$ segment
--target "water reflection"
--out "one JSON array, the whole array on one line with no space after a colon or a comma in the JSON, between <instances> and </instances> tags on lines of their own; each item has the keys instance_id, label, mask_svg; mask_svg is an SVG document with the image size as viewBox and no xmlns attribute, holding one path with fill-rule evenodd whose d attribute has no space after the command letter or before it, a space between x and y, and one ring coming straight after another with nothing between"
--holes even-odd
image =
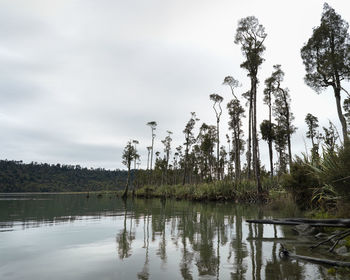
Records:
<instances>
[{"instance_id":1,"label":"water reflection","mask_svg":"<svg viewBox=\"0 0 350 280\"><path fill-rule=\"evenodd\" d=\"M57 225L67 225L82 224L81 232L75 232L77 240L89 232L88 242L71 241L70 251L76 252L78 247L88 249L93 256L89 263L95 263L96 273L109 275L106 279L228 279L236 280L247 279L259 280L264 279L329 279L327 268L313 264L302 262L281 260L279 256L279 245L276 240L286 242L289 248L303 254L308 246L296 242L296 238L288 227L245 223L246 218L274 218L292 216L296 214L287 210L276 213L262 207L224 203L194 203L185 201L159 200L132 200L125 202L116 198L104 197L99 199L92 196L88 199L82 196L47 195L38 200L3 200L0 204L0 222L1 230L25 230L29 228ZM103 246L104 268L98 271L99 264L96 256ZM107 223L113 237L112 241L108 241L109 232L101 232L102 225ZM113 253L108 255L108 244L113 245ZM70 230L69 226L65 231L60 231L59 235ZM339 279L346 279L346 276L338 275ZM90 224L84 229L85 222ZM7 233L0 231L0 236ZM73 238L70 233L67 238ZM90 279L86 274L84 279Z\"/></svg>"},{"instance_id":2,"label":"water reflection","mask_svg":"<svg viewBox=\"0 0 350 280\"><path fill-rule=\"evenodd\" d=\"M264 224L248 224L244 222L245 218L252 217L264 218L263 208L247 207L229 204L197 204L182 202L166 201L168 202L152 201L152 208L145 204L149 201L138 201L137 204L131 203L135 208L131 210L134 216L128 217L125 209L124 222L124 229L117 235L118 253L120 259L131 257L131 243L135 238L135 232L141 232L136 230L132 231L132 226L128 229L126 221L132 223L133 219L138 220L136 228L142 227L142 237L144 242L144 260L142 269L137 274L138 279L149 279L151 274L149 267L150 260L149 247L149 242L158 244L155 254L161 261L161 267L166 268L167 258L178 258L179 272L183 279L272 279L303 279L303 265L296 261L290 262L282 261L278 256L279 248L276 242L271 242L274 237L284 237L283 230L275 226L265 226L267 233L271 238L264 238ZM269 239L272 246L271 251L263 253L263 241ZM172 252L174 248L179 249L180 255L166 253L169 246ZM138 211L146 212L140 217ZM140 203L145 203L144 207L140 207Z\"/></svg>"}]
</instances>

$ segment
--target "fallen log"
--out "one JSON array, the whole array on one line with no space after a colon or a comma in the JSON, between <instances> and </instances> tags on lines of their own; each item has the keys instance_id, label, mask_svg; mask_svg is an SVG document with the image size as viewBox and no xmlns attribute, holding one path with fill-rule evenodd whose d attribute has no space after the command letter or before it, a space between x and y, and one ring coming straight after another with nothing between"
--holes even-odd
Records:
<instances>
[{"instance_id":1,"label":"fallen log","mask_svg":"<svg viewBox=\"0 0 350 280\"><path fill-rule=\"evenodd\" d=\"M269 224L284 225L292 225L309 224L310 226L317 227L333 227L350 228L350 219L330 219L316 220L297 218L288 218L286 219L272 219L246 220L246 222L251 223Z\"/></svg>"},{"instance_id":2,"label":"fallen log","mask_svg":"<svg viewBox=\"0 0 350 280\"><path fill-rule=\"evenodd\" d=\"M278 243L283 241L284 242L294 242L298 240L295 238L287 238L283 237L279 238L273 237L247 237L246 240L249 241L256 241L269 242L273 242Z\"/></svg>"},{"instance_id":3,"label":"fallen log","mask_svg":"<svg viewBox=\"0 0 350 280\"><path fill-rule=\"evenodd\" d=\"M319 264L321 264L333 266L346 267L350 267L350 262L339 261L333 260L316 258L307 256L297 255L290 252L282 245L284 244L280 244L281 246L280 257L285 258L290 258L307 261Z\"/></svg>"},{"instance_id":4,"label":"fallen log","mask_svg":"<svg viewBox=\"0 0 350 280\"><path fill-rule=\"evenodd\" d=\"M331 247L329 251L332 252L341 239L343 239L349 235L350 235L350 230L347 230L334 234L330 236L327 239L320 242L314 245L310 246L311 250L312 249L319 247L321 245L331 241L334 240L335 242L332 247Z\"/></svg>"}]
</instances>

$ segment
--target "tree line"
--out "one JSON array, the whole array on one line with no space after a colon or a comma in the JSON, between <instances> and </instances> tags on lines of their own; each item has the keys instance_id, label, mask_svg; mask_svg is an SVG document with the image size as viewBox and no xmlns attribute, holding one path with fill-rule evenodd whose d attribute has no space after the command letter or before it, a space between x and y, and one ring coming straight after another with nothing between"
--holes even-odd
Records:
<instances>
[{"instance_id":1,"label":"tree line","mask_svg":"<svg viewBox=\"0 0 350 280\"><path fill-rule=\"evenodd\" d=\"M151 129L151 144L148 148L147 170L138 169L135 183L136 187L148 184L180 184L208 182L219 180L231 180L237 185L243 180L254 180L258 193L263 193L262 177L278 178L281 174L289 173L293 160L291 137L297 128L293 125L294 117L291 108L291 93L284 83L285 74L281 65L275 63L270 77L265 78L262 96L258 94L259 70L264 61L265 41L267 33L256 17L250 16L239 20L234 40L235 44L240 45L244 60L240 66L246 73L250 81L249 90L240 94L236 92L241 83L231 75L223 78L223 84L229 86L232 94L226 105L229 121L229 130L226 135L227 147L220 142L220 120L223 113L224 98L215 92L208 97L213 103L213 109L216 119L216 124L201 123L195 112L191 112L190 117L183 130L184 143L174 149L171 145L171 131L162 142L164 146L163 155L158 151L154 152L155 131L158 123L154 121L146 123ZM313 160L317 160L320 143L328 150L335 150L337 141L346 146L349 140L350 110L350 96L343 84L350 79L350 42L347 22L325 2L320 25L315 27L311 36L301 49L301 57L306 69L305 82L318 93L328 88L333 89L338 116L342 129L341 137L331 121L328 128L324 127L324 134L315 131L318 126L318 118L308 113L304 120L309 128L306 135L312 142L311 152ZM134 141L130 140L125 147L123 154L123 162L131 172L131 162L139 162L140 158ZM269 151L269 171L265 169L260 160L260 141L265 140ZM266 117L259 125L257 121L258 98L262 98L268 110ZM248 131L243 130L243 122L247 123ZM128 180L124 195L126 196L129 184ZM245 151L245 162L241 161ZM153 155L157 156L153 166ZM196 126L199 133L194 133Z\"/></svg>"},{"instance_id":2,"label":"tree line","mask_svg":"<svg viewBox=\"0 0 350 280\"><path fill-rule=\"evenodd\" d=\"M87 191L110 190L119 190L124 188L127 175L126 171L119 170L111 171L100 168L96 169L83 168L78 165L71 165L32 163L26 164L21 161L16 161L0 160L0 192L50 192L73 191ZM134 178L134 173L131 171L130 177Z\"/></svg>"}]
</instances>

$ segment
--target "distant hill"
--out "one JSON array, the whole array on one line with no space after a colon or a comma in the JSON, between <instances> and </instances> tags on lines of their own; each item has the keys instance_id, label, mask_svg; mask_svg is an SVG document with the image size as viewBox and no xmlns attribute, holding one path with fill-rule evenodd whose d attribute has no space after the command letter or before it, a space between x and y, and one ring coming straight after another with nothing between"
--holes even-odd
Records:
<instances>
[{"instance_id":1,"label":"distant hill","mask_svg":"<svg viewBox=\"0 0 350 280\"><path fill-rule=\"evenodd\" d=\"M42 163L34 163L26 164L21 161L16 161L0 160L0 192L51 192L74 191L120 190L124 188L127 176L127 171L118 170L112 171L99 168L95 169L82 168L78 165L63 165L59 164L53 165Z\"/></svg>"}]
</instances>

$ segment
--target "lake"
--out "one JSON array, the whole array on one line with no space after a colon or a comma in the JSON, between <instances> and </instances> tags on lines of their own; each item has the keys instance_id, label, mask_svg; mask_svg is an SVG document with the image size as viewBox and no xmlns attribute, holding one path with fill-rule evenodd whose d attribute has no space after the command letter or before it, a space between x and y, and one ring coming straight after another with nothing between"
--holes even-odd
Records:
<instances>
[{"instance_id":1,"label":"lake","mask_svg":"<svg viewBox=\"0 0 350 280\"><path fill-rule=\"evenodd\" d=\"M125 203L111 194L100 197L91 193L88 199L85 194L0 194L0 279L121 279L268 279L331 279L326 267L306 262L291 260L284 260L279 257L280 241L297 254L309 254L310 239L298 237L289 226L257 225L245 223L248 218L265 218L288 217L298 215L294 208L286 207L281 210L273 210L255 205L241 205L233 203L200 203L185 201L150 199L141 199L129 200ZM337 274L338 279L348 279L344 273Z\"/></svg>"}]
</instances>

